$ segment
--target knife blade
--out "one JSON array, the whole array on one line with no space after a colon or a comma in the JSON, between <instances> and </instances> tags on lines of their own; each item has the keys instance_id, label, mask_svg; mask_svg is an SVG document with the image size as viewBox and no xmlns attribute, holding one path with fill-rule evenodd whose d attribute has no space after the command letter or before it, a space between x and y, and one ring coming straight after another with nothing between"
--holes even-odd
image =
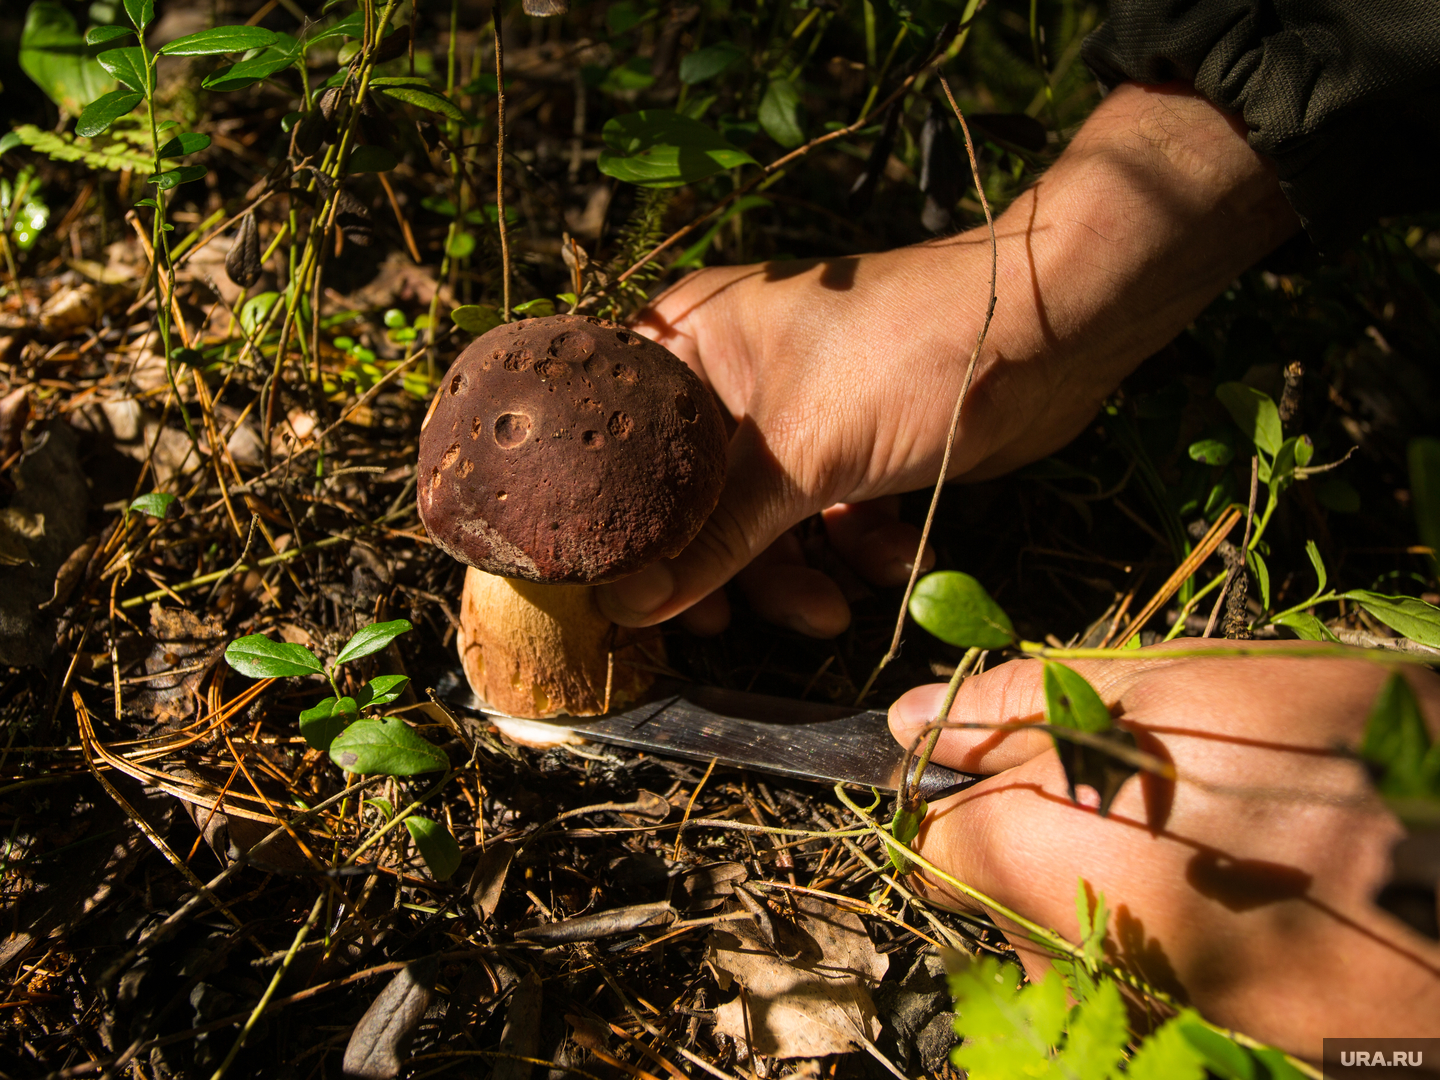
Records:
<instances>
[{"instance_id":1,"label":"knife blade","mask_svg":"<svg viewBox=\"0 0 1440 1080\"><path fill-rule=\"evenodd\" d=\"M540 729L663 755L750 769L804 780L838 782L890 791L898 791L906 751L890 735L886 712L788 699L668 680L658 681L646 703L601 717L565 718L528 722ZM919 793L928 802L962 791L983 778L931 763L921 778ZM471 713L510 720L476 700L463 676L448 670L435 690L438 699Z\"/></svg>"}]
</instances>

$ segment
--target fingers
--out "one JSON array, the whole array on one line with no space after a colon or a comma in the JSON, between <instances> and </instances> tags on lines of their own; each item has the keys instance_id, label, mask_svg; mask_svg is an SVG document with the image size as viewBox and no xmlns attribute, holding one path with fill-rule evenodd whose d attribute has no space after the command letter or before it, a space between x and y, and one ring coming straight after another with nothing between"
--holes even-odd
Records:
<instances>
[{"instance_id":1,"label":"fingers","mask_svg":"<svg viewBox=\"0 0 1440 1080\"><path fill-rule=\"evenodd\" d=\"M730 605L724 590L719 589L702 598L678 617L682 625L691 633L701 637L709 637L721 633L730 623Z\"/></svg>"},{"instance_id":2,"label":"fingers","mask_svg":"<svg viewBox=\"0 0 1440 1080\"><path fill-rule=\"evenodd\" d=\"M831 638L843 632L851 622L849 606L839 588L829 577L807 565L799 540L793 532L785 532L736 577L756 613L766 620L812 637Z\"/></svg>"},{"instance_id":3,"label":"fingers","mask_svg":"<svg viewBox=\"0 0 1440 1080\"><path fill-rule=\"evenodd\" d=\"M1016 767L1051 749L1054 742L1043 731L995 731L999 725L1039 723L1043 718L1045 704L1041 662L1021 660L1007 663L964 681L949 715L950 722L984 725L976 728L951 728L943 730L933 757L937 762L962 771L989 774ZM902 745L913 745L926 726L935 721L948 688L943 684L930 684L907 692L890 707L889 718L892 733Z\"/></svg>"},{"instance_id":4,"label":"fingers","mask_svg":"<svg viewBox=\"0 0 1440 1080\"><path fill-rule=\"evenodd\" d=\"M898 495L860 503L840 503L826 509L823 514L829 539L841 557L863 577L876 586L891 587L905 584L911 575L920 538L920 530L898 520L900 501ZM921 562L921 570L928 570L935 562L934 552L927 543Z\"/></svg>"},{"instance_id":5,"label":"fingers","mask_svg":"<svg viewBox=\"0 0 1440 1080\"><path fill-rule=\"evenodd\" d=\"M755 425L748 418L741 423L731 444L727 480L717 507L693 541L674 559L662 560L629 577L597 587L597 601L607 616L620 625L639 627L653 625L687 609L722 586L791 525L816 509L797 496Z\"/></svg>"}]
</instances>

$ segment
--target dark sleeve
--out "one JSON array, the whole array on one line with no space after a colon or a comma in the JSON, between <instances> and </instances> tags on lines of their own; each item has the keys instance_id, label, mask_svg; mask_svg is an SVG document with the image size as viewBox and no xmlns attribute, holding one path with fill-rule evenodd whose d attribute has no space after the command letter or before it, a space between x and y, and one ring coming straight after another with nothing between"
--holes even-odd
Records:
<instances>
[{"instance_id":1,"label":"dark sleeve","mask_svg":"<svg viewBox=\"0 0 1440 1080\"><path fill-rule=\"evenodd\" d=\"M1244 117L1252 148L1274 160L1284 192L1315 243L1324 250L1350 241L1380 216L1440 206L1440 172L1433 163L1440 155L1440 3L1435 0L1110 0L1108 20L1084 41L1082 57L1102 83L1187 81L1215 105Z\"/></svg>"}]
</instances>

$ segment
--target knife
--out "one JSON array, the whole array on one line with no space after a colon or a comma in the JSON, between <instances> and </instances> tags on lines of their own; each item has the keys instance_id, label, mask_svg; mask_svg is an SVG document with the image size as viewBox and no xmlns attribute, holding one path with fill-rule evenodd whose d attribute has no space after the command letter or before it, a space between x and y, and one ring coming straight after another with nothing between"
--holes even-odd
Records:
<instances>
[{"instance_id":1,"label":"knife","mask_svg":"<svg viewBox=\"0 0 1440 1080\"><path fill-rule=\"evenodd\" d=\"M760 771L803 780L836 782L897 792L906 754L890 734L885 712L755 694L668 680L658 681L645 703L600 717L564 717L523 723L536 725L531 730L556 742L577 738L670 756ZM475 697L461 673L447 669L436 688L437 698L469 713L498 718L512 725L517 721L487 708ZM919 793L928 802L956 794L983 778L931 763L921 778Z\"/></svg>"}]
</instances>

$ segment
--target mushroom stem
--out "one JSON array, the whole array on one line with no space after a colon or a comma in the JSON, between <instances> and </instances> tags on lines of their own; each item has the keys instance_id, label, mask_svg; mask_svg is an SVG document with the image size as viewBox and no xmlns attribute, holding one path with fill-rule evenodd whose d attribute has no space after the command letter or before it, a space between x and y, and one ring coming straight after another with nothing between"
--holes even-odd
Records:
<instances>
[{"instance_id":1,"label":"mushroom stem","mask_svg":"<svg viewBox=\"0 0 1440 1080\"><path fill-rule=\"evenodd\" d=\"M589 716L638 700L654 679L651 674L635 665L644 659L630 634L609 621L597 607L592 586L543 584L493 575L470 566L465 577L457 642L462 666L473 692L491 708L510 717L540 719L562 715ZM657 637L651 651L661 647Z\"/></svg>"}]
</instances>

